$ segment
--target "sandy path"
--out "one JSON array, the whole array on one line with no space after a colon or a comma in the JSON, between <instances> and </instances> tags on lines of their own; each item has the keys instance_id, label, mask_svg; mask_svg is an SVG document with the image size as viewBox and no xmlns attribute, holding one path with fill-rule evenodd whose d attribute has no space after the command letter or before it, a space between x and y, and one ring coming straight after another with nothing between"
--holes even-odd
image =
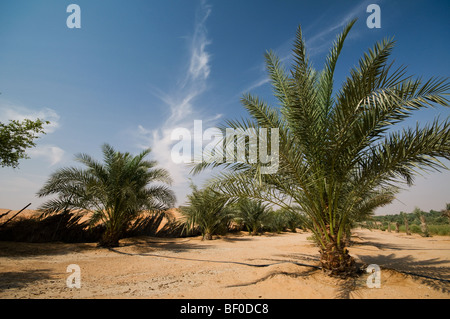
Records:
<instances>
[{"instance_id":1,"label":"sandy path","mask_svg":"<svg viewBox=\"0 0 450 319\"><path fill-rule=\"evenodd\" d=\"M355 244L349 249L352 255L367 264L376 263L382 267L382 285L380 289L371 289L366 286L367 273L357 279L346 281L327 277L319 270L297 264L317 265L318 249L306 238L311 235L307 233L287 233L252 237L243 234L233 235L211 241L202 241L198 238L163 239L146 237L125 239L121 241L121 246L113 250L97 248L95 244L64 244L60 243L40 244L0 242L0 298L226 298L431 298L450 298L450 283L402 274L388 269L395 269L450 280L450 237L438 236L427 238L378 231L356 230ZM65 280L69 275L65 268L70 264L78 264L81 269L81 289L67 288Z\"/></svg>"}]
</instances>

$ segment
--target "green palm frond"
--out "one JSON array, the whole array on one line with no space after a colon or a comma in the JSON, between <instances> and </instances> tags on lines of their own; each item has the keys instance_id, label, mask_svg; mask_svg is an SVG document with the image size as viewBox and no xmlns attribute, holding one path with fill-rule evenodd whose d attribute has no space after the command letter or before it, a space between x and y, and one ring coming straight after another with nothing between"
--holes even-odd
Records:
<instances>
[{"instance_id":1,"label":"green palm frond","mask_svg":"<svg viewBox=\"0 0 450 319\"><path fill-rule=\"evenodd\" d=\"M184 227L183 231L187 233L191 232L198 227L203 235L203 238L210 239L212 235L227 227L227 223L234 217L234 211L230 206L230 198L209 188L199 190L196 186L191 184L192 192L188 197L188 205L181 207L180 211L184 220Z\"/></svg>"},{"instance_id":2,"label":"green palm frond","mask_svg":"<svg viewBox=\"0 0 450 319\"><path fill-rule=\"evenodd\" d=\"M56 197L45 202L38 208L46 213L54 213L69 209L75 209L92 215L91 220L92 225L102 220L106 227L106 234L115 238L113 242L118 240L118 236L126 228L130 221L140 213L147 210L162 214L165 210L174 205L176 195L165 185L151 185L156 182L169 184L171 180L168 172L160 168L155 168L157 162L144 160L146 156L150 154L150 150L145 150L133 157L130 153L122 153L115 150L112 146L106 144L102 146L103 156L103 163L97 161L87 154L78 154L75 159L86 167L84 168L70 167L60 169L53 173L45 184L37 194L40 197L56 195Z\"/></svg>"},{"instance_id":3,"label":"green palm frond","mask_svg":"<svg viewBox=\"0 0 450 319\"><path fill-rule=\"evenodd\" d=\"M440 159L450 159L450 126L448 118L441 122L438 118L431 124L395 131L395 127L403 123L419 110L440 105L448 108L450 84L447 78L432 77L428 79L414 78L408 75L406 66L395 67L389 60L395 44L394 39L385 39L377 43L362 56L340 88L334 89L334 72L346 38L356 20L352 20L345 27L332 46L326 59L324 69L319 72L312 67L308 58L301 28L297 30L293 51L293 64L290 70L285 68L278 57L270 50L265 55L267 69L275 97L280 105L274 107L254 95L246 94L241 101L251 118L237 121L227 121L226 125L235 129L279 128L278 171L274 174L262 174L260 162L216 163L198 164L192 171L197 173L207 168L224 168L224 171L210 181L209 186L235 198L247 197L275 204L286 209L295 204L305 217L304 224L314 233L323 253L323 263L334 256L326 254L334 249L342 252L341 259L346 260L343 239L355 221L371 213L378 207L391 202L403 183L411 186L416 175L424 171L447 169ZM246 151L250 150L250 142L244 142Z\"/></svg>"}]
</instances>

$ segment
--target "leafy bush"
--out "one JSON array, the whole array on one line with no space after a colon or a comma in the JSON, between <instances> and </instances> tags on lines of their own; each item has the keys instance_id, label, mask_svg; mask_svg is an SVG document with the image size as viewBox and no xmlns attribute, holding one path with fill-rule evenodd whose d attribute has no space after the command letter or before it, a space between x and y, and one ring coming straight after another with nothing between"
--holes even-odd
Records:
<instances>
[{"instance_id":1,"label":"leafy bush","mask_svg":"<svg viewBox=\"0 0 450 319\"><path fill-rule=\"evenodd\" d=\"M416 225L418 224L414 224L412 225L411 225L409 229L412 232L410 233L414 233L421 234L422 232L420 226Z\"/></svg>"},{"instance_id":2,"label":"leafy bush","mask_svg":"<svg viewBox=\"0 0 450 319\"><path fill-rule=\"evenodd\" d=\"M433 235L450 236L450 225L445 225L429 225L428 227L429 233Z\"/></svg>"}]
</instances>

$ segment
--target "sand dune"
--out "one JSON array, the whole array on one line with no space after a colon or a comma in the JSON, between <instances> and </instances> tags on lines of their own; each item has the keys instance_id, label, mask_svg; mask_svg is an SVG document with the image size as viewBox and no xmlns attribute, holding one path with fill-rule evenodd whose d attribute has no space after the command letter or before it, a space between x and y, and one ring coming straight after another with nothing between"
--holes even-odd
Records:
<instances>
[{"instance_id":1,"label":"sand dune","mask_svg":"<svg viewBox=\"0 0 450 319\"><path fill-rule=\"evenodd\" d=\"M311 235L307 233L288 233L252 237L245 234L233 234L210 241L201 241L200 237L169 239L143 237L122 239L120 247L110 250L96 247L96 244L75 244L53 243L40 244L0 242L0 298L230 298L450 298L450 238L442 236L427 238L377 231L355 230L355 244L350 248L351 254L366 264L378 264L381 268L381 288L368 288L366 284L367 274L363 274L359 278L345 281L328 277L316 268L301 265L318 265L318 249L306 238ZM66 271L68 264L78 264L81 270L81 288L66 288L66 278L70 275ZM441 281L405 273L409 273L447 280Z\"/></svg>"}]
</instances>

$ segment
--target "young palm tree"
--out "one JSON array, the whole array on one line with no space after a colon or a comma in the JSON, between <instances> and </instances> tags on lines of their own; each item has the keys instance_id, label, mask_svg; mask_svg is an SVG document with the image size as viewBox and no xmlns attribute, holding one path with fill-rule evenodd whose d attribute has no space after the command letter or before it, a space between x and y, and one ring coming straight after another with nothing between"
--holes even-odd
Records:
<instances>
[{"instance_id":1,"label":"young palm tree","mask_svg":"<svg viewBox=\"0 0 450 319\"><path fill-rule=\"evenodd\" d=\"M226 230L233 216L234 211L229 204L229 198L209 188L199 190L195 185L191 185L192 192L188 197L188 205L180 208L180 211L185 220L185 224L184 231L187 232L191 231L198 227L204 240L211 240L213 235Z\"/></svg>"},{"instance_id":2,"label":"young palm tree","mask_svg":"<svg viewBox=\"0 0 450 319\"><path fill-rule=\"evenodd\" d=\"M251 235L257 235L258 231L260 231L263 225L264 221L268 218L270 210L269 206L261 201L252 200L247 198L239 200L237 207L238 211L236 214L236 219L243 223Z\"/></svg>"},{"instance_id":3,"label":"young palm tree","mask_svg":"<svg viewBox=\"0 0 450 319\"><path fill-rule=\"evenodd\" d=\"M419 207L416 207L413 211L414 215L418 218L419 218L421 224L421 228L422 236L426 237L430 237L430 233L429 233L427 224L425 214Z\"/></svg>"},{"instance_id":4,"label":"young palm tree","mask_svg":"<svg viewBox=\"0 0 450 319\"><path fill-rule=\"evenodd\" d=\"M297 232L297 228L303 227L303 222L304 218L301 214L298 207L294 206L287 209L283 207L277 210L270 211L267 217L264 222L264 226L278 233L289 230L294 233Z\"/></svg>"},{"instance_id":5,"label":"young palm tree","mask_svg":"<svg viewBox=\"0 0 450 319\"><path fill-rule=\"evenodd\" d=\"M244 161L236 163L208 160L195 166L192 172L197 173L208 167L221 167L225 169L210 185L232 196L264 200L289 209L291 203L300 206L305 218L304 223L315 235L319 243L322 268L334 275L345 276L355 271L354 261L345 246L345 235L354 222L369 214L376 208L391 202L399 189L399 181L411 186L417 169L442 169L446 167L437 158L450 159L450 121L437 121L425 126L394 131L396 125L407 119L417 110L436 104L448 106L448 93L450 85L447 79L414 79L406 75L406 67L394 69L388 59L394 46L394 41L387 39L375 44L360 60L358 65L352 68L342 87L336 90L333 85L334 71L346 37L356 20L352 20L343 30L334 43L326 59L324 69L320 72L313 69L307 56L301 28L297 31L293 54L293 64L289 72L283 67L279 58L272 52L265 53L266 62L274 93L280 106L272 107L257 97L247 93L241 100L252 119L226 122L227 127L244 130L266 128L279 128L279 149L273 148L274 155L279 157L279 167L276 174L262 174L261 169L265 164L260 162ZM251 141L246 144L248 152Z\"/></svg>"},{"instance_id":6,"label":"young palm tree","mask_svg":"<svg viewBox=\"0 0 450 319\"><path fill-rule=\"evenodd\" d=\"M405 231L407 235L411 235L411 233L409 229L409 225L408 218L407 214L404 212L400 212L400 216L403 220L405 225Z\"/></svg>"},{"instance_id":7,"label":"young palm tree","mask_svg":"<svg viewBox=\"0 0 450 319\"><path fill-rule=\"evenodd\" d=\"M446 207L445 209L441 211L443 216L444 216L450 219L450 203L448 203L447 202Z\"/></svg>"},{"instance_id":8,"label":"young palm tree","mask_svg":"<svg viewBox=\"0 0 450 319\"><path fill-rule=\"evenodd\" d=\"M271 231L279 234L284 231L285 231L288 226L287 219L289 217L287 211L282 209L271 211L270 211L265 223L264 226L269 228L270 230Z\"/></svg>"},{"instance_id":9,"label":"young palm tree","mask_svg":"<svg viewBox=\"0 0 450 319\"><path fill-rule=\"evenodd\" d=\"M165 184L170 184L171 180L167 171L160 168L155 168L157 162L144 159L150 152L149 148L136 156L126 153L117 152L109 145L105 144L102 148L105 163L100 163L87 154L76 155L76 160L86 166L86 168L70 167L60 169L53 173L38 193L38 197L57 195L57 197L49 200L38 208L48 214L70 209L79 210L83 213L92 213L91 223L95 224L100 221L105 225L105 231L99 244L108 247L118 246L122 232L126 229L130 221L143 211L151 211L161 214L174 203L175 197L172 191ZM149 185L155 182L161 182L164 184L154 185Z\"/></svg>"}]
</instances>

